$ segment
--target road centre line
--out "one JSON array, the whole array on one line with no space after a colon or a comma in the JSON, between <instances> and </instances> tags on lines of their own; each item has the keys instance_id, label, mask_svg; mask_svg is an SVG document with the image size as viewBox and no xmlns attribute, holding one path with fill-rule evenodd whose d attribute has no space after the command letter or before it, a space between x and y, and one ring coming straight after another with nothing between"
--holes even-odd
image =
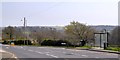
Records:
<instances>
[{"instance_id":1,"label":"road centre line","mask_svg":"<svg viewBox=\"0 0 120 60\"><path fill-rule=\"evenodd\" d=\"M55 57L53 58L57 58L59 57L51 54L48 54L51 52L46 52L44 53L36 51L35 52L40 54L44 54L48 56Z\"/></svg>"},{"instance_id":2,"label":"road centre line","mask_svg":"<svg viewBox=\"0 0 120 60\"><path fill-rule=\"evenodd\" d=\"M89 57L86 55L81 55L81 56L85 57Z\"/></svg>"},{"instance_id":3,"label":"road centre line","mask_svg":"<svg viewBox=\"0 0 120 60\"><path fill-rule=\"evenodd\" d=\"M48 54L45 55L53 57L56 58L57 58L59 57L54 55Z\"/></svg>"},{"instance_id":4,"label":"road centre line","mask_svg":"<svg viewBox=\"0 0 120 60\"><path fill-rule=\"evenodd\" d=\"M32 50L27 50L32 52L34 51Z\"/></svg>"},{"instance_id":5,"label":"road centre line","mask_svg":"<svg viewBox=\"0 0 120 60\"><path fill-rule=\"evenodd\" d=\"M55 58L58 58L58 56L53 55L49 55Z\"/></svg>"}]
</instances>

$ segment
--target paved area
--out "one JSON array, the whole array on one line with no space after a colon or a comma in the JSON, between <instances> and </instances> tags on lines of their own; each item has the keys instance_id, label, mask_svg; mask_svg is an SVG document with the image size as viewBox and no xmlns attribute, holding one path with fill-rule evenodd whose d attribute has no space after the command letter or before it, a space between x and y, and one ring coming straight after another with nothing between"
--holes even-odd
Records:
<instances>
[{"instance_id":1,"label":"paved area","mask_svg":"<svg viewBox=\"0 0 120 60\"><path fill-rule=\"evenodd\" d=\"M113 59L114 60L116 59L117 60L118 56L118 54L108 53L102 52L90 51L86 50L82 50L68 49L62 48L48 47L40 47L26 46L3 46L3 49L12 53L16 55L18 59L19 57L21 60L24 59L22 60L27 60L28 59L29 60L29 58L32 59L36 60L37 59L46 59L47 58L49 60L49 59L53 59L57 60L54 58L69 60L74 59L72 60L80 59L84 60L82 59L88 59L86 60L90 59L88 60L93 59L91 60L98 59L96 60L100 59L103 60L109 58L111 60Z\"/></svg>"},{"instance_id":2,"label":"paved area","mask_svg":"<svg viewBox=\"0 0 120 60\"><path fill-rule=\"evenodd\" d=\"M3 60L17 60L15 57L15 55L9 52L5 51L1 48L0 49L0 59Z\"/></svg>"}]
</instances>

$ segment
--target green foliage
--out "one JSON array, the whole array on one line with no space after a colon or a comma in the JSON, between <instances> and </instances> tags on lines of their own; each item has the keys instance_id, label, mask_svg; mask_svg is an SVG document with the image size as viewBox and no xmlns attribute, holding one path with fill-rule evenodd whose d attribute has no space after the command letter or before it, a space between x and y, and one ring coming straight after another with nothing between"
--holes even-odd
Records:
<instances>
[{"instance_id":1,"label":"green foliage","mask_svg":"<svg viewBox=\"0 0 120 60\"><path fill-rule=\"evenodd\" d=\"M32 44L30 40L14 40L16 41L5 41L1 44L10 44L12 42L16 45L33 45ZM25 44L24 43L25 41Z\"/></svg>"},{"instance_id":2,"label":"green foliage","mask_svg":"<svg viewBox=\"0 0 120 60\"><path fill-rule=\"evenodd\" d=\"M75 47L78 48L89 49L93 48L90 46L83 46L81 47Z\"/></svg>"},{"instance_id":3,"label":"green foliage","mask_svg":"<svg viewBox=\"0 0 120 60\"><path fill-rule=\"evenodd\" d=\"M2 44L9 44L11 42L4 40L6 41L2 42Z\"/></svg>"},{"instance_id":4,"label":"green foliage","mask_svg":"<svg viewBox=\"0 0 120 60\"><path fill-rule=\"evenodd\" d=\"M88 41L88 40L92 40L94 38L94 32L95 32L95 30L85 25L86 25L78 22L73 21L73 22L70 22L70 24L66 26L65 26L65 32L67 34L68 38L70 40L70 39L74 40L72 42L76 43L76 42L80 42L80 40ZM76 42L75 42L76 41Z\"/></svg>"},{"instance_id":5,"label":"green foliage","mask_svg":"<svg viewBox=\"0 0 120 60\"><path fill-rule=\"evenodd\" d=\"M118 51L120 51L120 47L108 47L106 50Z\"/></svg>"},{"instance_id":6,"label":"green foliage","mask_svg":"<svg viewBox=\"0 0 120 60\"><path fill-rule=\"evenodd\" d=\"M40 44L43 46L67 46L70 45L68 46L72 45L67 41L63 40L56 40L58 41L54 40L45 40ZM64 45L60 44L62 43L67 43Z\"/></svg>"}]
</instances>

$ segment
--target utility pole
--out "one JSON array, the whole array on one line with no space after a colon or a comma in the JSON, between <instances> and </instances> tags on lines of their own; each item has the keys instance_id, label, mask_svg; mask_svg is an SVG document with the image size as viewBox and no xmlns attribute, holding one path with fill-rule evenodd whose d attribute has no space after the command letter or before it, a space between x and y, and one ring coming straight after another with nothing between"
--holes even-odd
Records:
<instances>
[{"instance_id":1,"label":"utility pole","mask_svg":"<svg viewBox=\"0 0 120 60\"><path fill-rule=\"evenodd\" d=\"M26 31L26 25L27 27L26 21L27 21L25 17L24 18L23 22L24 20L24 25L23 23L24 27L24 33L25 37L24 44L25 46L25 40L27 40L27 38L26 34L27 36Z\"/></svg>"},{"instance_id":2,"label":"utility pole","mask_svg":"<svg viewBox=\"0 0 120 60\"><path fill-rule=\"evenodd\" d=\"M25 34L26 28L26 23L25 25L26 21L25 16L24 18L24 35L27 35ZM24 41L24 46L25 44L25 39Z\"/></svg>"}]
</instances>

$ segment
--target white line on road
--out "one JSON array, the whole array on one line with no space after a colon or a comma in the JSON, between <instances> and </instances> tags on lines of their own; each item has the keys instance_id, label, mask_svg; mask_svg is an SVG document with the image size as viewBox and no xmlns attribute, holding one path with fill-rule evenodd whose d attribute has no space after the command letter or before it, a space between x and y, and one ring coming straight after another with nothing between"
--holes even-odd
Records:
<instances>
[{"instance_id":1,"label":"white line on road","mask_svg":"<svg viewBox=\"0 0 120 60\"><path fill-rule=\"evenodd\" d=\"M84 57L89 57L86 55L81 55Z\"/></svg>"},{"instance_id":2,"label":"white line on road","mask_svg":"<svg viewBox=\"0 0 120 60\"><path fill-rule=\"evenodd\" d=\"M59 57L54 55L48 54L51 52L46 52L42 53L42 52L35 51L35 52L40 54L44 54L48 56L55 57L53 58L57 58Z\"/></svg>"},{"instance_id":3,"label":"white line on road","mask_svg":"<svg viewBox=\"0 0 120 60\"><path fill-rule=\"evenodd\" d=\"M84 50L79 50L71 49L67 49L65 50L74 51L82 51Z\"/></svg>"},{"instance_id":4,"label":"white line on road","mask_svg":"<svg viewBox=\"0 0 120 60\"><path fill-rule=\"evenodd\" d=\"M34 51L37 53L42 54L46 54L38 51Z\"/></svg>"},{"instance_id":5,"label":"white line on road","mask_svg":"<svg viewBox=\"0 0 120 60\"><path fill-rule=\"evenodd\" d=\"M22 46L21 48L23 48Z\"/></svg>"},{"instance_id":6,"label":"white line on road","mask_svg":"<svg viewBox=\"0 0 120 60\"><path fill-rule=\"evenodd\" d=\"M2 50L5 52L12 55L13 56L9 58L16 58L16 60L19 60L17 58L13 53L5 51L6 50Z\"/></svg>"},{"instance_id":7,"label":"white line on road","mask_svg":"<svg viewBox=\"0 0 120 60\"><path fill-rule=\"evenodd\" d=\"M108 55L117 55L118 57L118 54L108 53L105 54Z\"/></svg>"},{"instance_id":8,"label":"white line on road","mask_svg":"<svg viewBox=\"0 0 120 60\"><path fill-rule=\"evenodd\" d=\"M34 51L32 50L27 50L32 52Z\"/></svg>"},{"instance_id":9,"label":"white line on road","mask_svg":"<svg viewBox=\"0 0 120 60\"><path fill-rule=\"evenodd\" d=\"M59 58L58 57L54 55L49 55L55 58Z\"/></svg>"},{"instance_id":10,"label":"white line on road","mask_svg":"<svg viewBox=\"0 0 120 60\"><path fill-rule=\"evenodd\" d=\"M100 57L96 57L94 58L98 58Z\"/></svg>"},{"instance_id":11,"label":"white line on road","mask_svg":"<svg viewBox=\"0 0 120 60\"><path fill-rule=\"evenodd\" d=\"M50 54L46 54L46 55L50 56Z\"/></svg>"},{"instance_id":12,"label":"white line on road","mask_svg":"<svg viewBox=\"0 0 120 60\"><path fill-rule=\"evenodd\" d=\"M40 54L44 54L45 53L40 52L36 52Z\"/></svg>"},{"instance_id":13,"label":"white line on road","mask_svg":"<svg viewBox=\"0 0 120 60\"><path fill-rule=\"evenodd\" d=\"M59 57L54 55L48 54L45 55L53 57L56 58L57 58Z\"/></svg>"},{"instance_id":14,"label":"white line on road","mask_svg":"<svg viewBox=\"0 0 120 60\"><path fill-rule=\"evenodd\" d=\"M51 48L54 49L66 49L64 48Z\"/></svg>"},{"instance_id":15,"label":"white line on road","mask_svg":"<svg viewBox=\"0 0 120 60\"><path fill-rule=\"evenodd\" d=\"M93 53L98 53L96 54L100 53L104 53L102 52L98 52L92 51L88 51L86 52Z\"/></svg>"},{"instance_id":16,"label":"white line on road","mask_svg":"<svg viewBox=\"0 0 120 60\"><path fill-rule=\"evenodd\" d=\"M47 48L45 47L37 47L40 48Z\"/></svg>"}]
</instances>

